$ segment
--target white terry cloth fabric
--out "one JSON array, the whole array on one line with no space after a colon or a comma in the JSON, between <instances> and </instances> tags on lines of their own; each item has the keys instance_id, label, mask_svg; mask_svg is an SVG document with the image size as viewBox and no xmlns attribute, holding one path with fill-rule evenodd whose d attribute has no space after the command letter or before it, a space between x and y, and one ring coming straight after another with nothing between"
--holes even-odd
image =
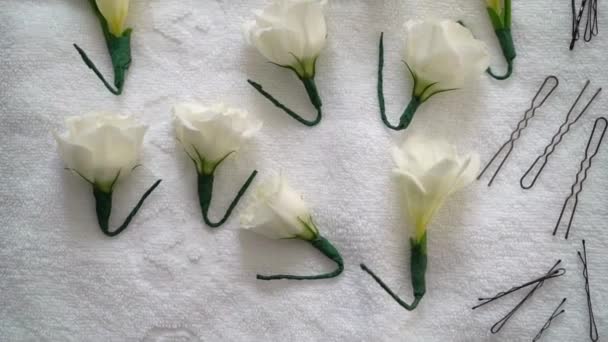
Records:
<instances>
[{"instance_id":1,"label":"white terry cloth fabric","mask_svg":"<svg viewBox=\"0 0 608 342\"><path fill-rule=\"evenodd\" d=\"M241 25L264 1L133 0L128 22L133 28L133 61L122 97L111 96L71 46L77 42L110 78L109 58L98 23L87 1L2 0L0 14L0 173L0 341L14 341L516 341L531 340L560 301L567 296L566 311L544 335L546 341L587 341L588 321L581 265L575 253L587 239L592 294L600 337L608 336L608 230L605 223L608 215L608 146L603 146L589 174L569 241L550 235L574 177L595 117L605 115L606 93L562 141L533 191L522 191L517 181L557 129L586 79L592 80L590 91L608 83L605 61L608 36L601 28L608 10L600 1L600 34L589 44L581 42L569 53L570 2L546 0L513 2L513 34L518 53L513 78L498 82L484 75L476 87L439 95L421 107L408 131L396 133L385 128L379 119L376 85L378 38L384 30L386 51L385 90L390 120L396 122L408 99L412 83L401 61L403 48L402 25L406 19L435 16L461 20L492 48L492 66L499 72L505 66L482 1L330 0L327 11L329 43L318 61L317 83L324 103L325 118L315 129L301 126L265 100L245 82L250 77L305 116L314 114L302 87L292 73L269 64L242 39ZM211 216L219 217L253 168L259 169L261 179L281 169L312 206L317 224L345 257L346 272L336 280L259 282L254 275L280 273L310 274L330 269L334 265L302 241L271 241L238 228L238 214L244 203L224 227L215 231L203 226L197 200L195 169L174 139L169 112L174 103L191 98L243 107L260 116L266 123L254 146L218 169ZM509 135L545 77L551 73L560 77L560 86L530 124L492 188L479 181L449 200L433 222L429 234L428 292L416 312L403 311L358 265L364 261L405 299L411 300L408 235L389 149L413 131L449 139L463 150L477 149L485 163ZM98 110L110 110L133 115L151 127L145 138L142 166L116 189L112 221L117 226L147 187L158 178L164 179L126 231L115 239L106 238L97 227L91 190L85 182L64 170L50 131L63 131L63 118ZM490 295L543 274L560 258L568 274L545 284L496 336L489 333L490 326L508 312L525 293L519 293L472 312L478 296Z\"/></svg>"}]
</instances>

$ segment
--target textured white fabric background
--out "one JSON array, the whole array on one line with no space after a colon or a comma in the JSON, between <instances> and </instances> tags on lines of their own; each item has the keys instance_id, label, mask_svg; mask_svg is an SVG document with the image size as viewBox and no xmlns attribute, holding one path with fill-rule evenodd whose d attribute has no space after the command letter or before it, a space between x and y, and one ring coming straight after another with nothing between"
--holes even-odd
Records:
<instances>
[{"instance_id":1,"label":"textured white fabric background","mask_svg":"<svg viewBox=\"0 0 608 342\"><path fill-rule=\"evenodd\" d=\"M392 133L380 123L376 96L377 46L380 31L386 32L386 96L391 120L396 121L410 93L411 82L401 63L402 23L409 18L435 16L461 19L492 48L492 64L501 67L503 62L482 1L331 0L327 12L329 42L318 62L318 82L326 114L320 126L312 129L301 126L268 103L244 81L250 76L300 112L313 114L301 86L290 72L273 67L243 41L240 26L264 0L134 0L128 22L134 28L132 65L123 97L112 97L83 63L71 44L77 42L109 76L109 60L98 23L86 0L1 0L0 5L0 231L0 340L7 341L284 341L531 341L562 297L568 297L565 313L542 338L546 341L587 341L588 321L580 263L575 255L582 238L587 238L592 290L600 336L608 335L607 287L608 147L604 146L592 169L569 242L549 235L576 172L594 117L605 114L606 94L602 94L583 120L565 137L534 190L523 192L517 180L550 139L587 77L594 89L608 83L605 61L608 36L602 29L608 8L600 1L600 34L589 44L578 43L575 51L569 53L570 1L543 0L514 2L513 28L518 54L515 75L503 83L483 76L476 87L441 95L421 107L410 130L447 138L465 150L477 149L485 162L508 136L546 75L559 75L562 85L534 119L492 189L479 181L449 200L432 225L429 240L428 293L417 311L406 312L357 267L364 261L404 298L410 299L408 231L402 215L388 148L409 133ZM260 170L260 179L281 169L312 206L321 230L341 251L347 264L345 273L337 279L311 282L256 282L255 273L314 273L334 267L312 248L300 241L271 241L238 229L238 211L221 230L212 231L201 223L192 164L174 141L169 112L175 102L190 98L245 107L265 120L265 127L250 149L224 164L218 174L212 212L219 216L253 167ZM144 190L158 177L164 180L126 232L114 239L105 238L96 225L91 188L64 169L50 131L63 129L63 118L98 110L108 110L131 114L150 126L142 157L143 166L117 188L112 222L118 225ZM525 294L520 293L476 311L469 310L479 295L490 295L544 272L560 257L568 275L545 284L497 336L488 329Z\"/></svg>"}]
</instances>

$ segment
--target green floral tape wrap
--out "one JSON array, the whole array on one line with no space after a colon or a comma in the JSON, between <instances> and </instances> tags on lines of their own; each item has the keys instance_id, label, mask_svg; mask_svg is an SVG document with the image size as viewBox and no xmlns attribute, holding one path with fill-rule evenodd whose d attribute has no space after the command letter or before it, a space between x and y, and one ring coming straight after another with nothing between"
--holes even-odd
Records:
<instances>
[{"instance_id":1,"label":"green floral tape wrap","mask_svg":"<svg viewBox=\"0 0 608 342\"><path fill-rule=\"evenodd\" d=\"M309 241L314 247L327 257L337 264L337 269L331 272L323 274L311 276L283 275L282 274L269 276L261 275L257 275L257 279L264 280L276 280L280 279L303 280L313 280L333 278L336 277L342 273L344 269L344 264L343 259L337 249L325 238L319 235L313 240Z\"/></svg>"}]
</instances>

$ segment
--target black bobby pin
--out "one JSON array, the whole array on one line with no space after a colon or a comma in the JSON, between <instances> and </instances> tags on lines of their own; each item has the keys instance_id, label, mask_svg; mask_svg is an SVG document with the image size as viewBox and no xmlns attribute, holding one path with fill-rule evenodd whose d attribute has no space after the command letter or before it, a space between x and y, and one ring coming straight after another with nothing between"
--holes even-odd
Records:
<instances>
[{"instance_id":1,"label":"black bobby pin","mask_svg":"<svg viewBox=\"0 0 608 342\"><path fill-rule=\"evenodd\" d=\"M560 143L565 135L569 132L571 128L582 116L601 92L602 88L598 88L598 89L593 96L581 111L571 120L571 116L576 106L589 85L590 81L588 80L567 114L563 123L552 138L550 143L545 148L543 154L538 157L520 179L520 184L523 189L527 190L532 188L538 179L544 168L548 162L549 157L553 154L556 148Z\"/></svg>"},{"instance_id":2,"label":"black bobby pin","mask_svg":"<svg viewBox=\"0 0 608 342\"><path fill-rule=\"evenodd\" d=\"M588 172L591 167L593 159L598 153L601 144L608 128L608 121L605 117L598 117L595 121L592 132L590 136L585 150L585 154L580 164L580 167L573 184L569 195L565 201L553 232L554 237L565 218L565 213L567 208L572 206L568 221L567 229L565 235L565 239L568 239L570 231L577 207L580 194L583 190L584 183L588 176ZM601 134L594 145L593 143L599 133L601 129ZM599 128L602 121L604 125L603 128Z\"/></svg>"},{"instance_id":3,"label":"black bobby pin","mask_svg":"<svg viewBox=\"0 0 608 342\"><path fill-rule=\"evenodd\" d=\"M599 336L592 307L592 304L590 290L587 258L585 240L582 240L583 250L583 255L579 250L577 253L580 259L583 264L583 276L585 280L585 288L587 299L589 319L589 327L590 331L589 336L591 341L595 342L599 340Z\"/></svg>"},{"instance_id":4,"label":"black bobby pin","mask_svg":"<svg viewBox=\"0 0 608 342\"><path fill-rule=\"evenodd\" d=\"M497 334L517 311L535 292L539 288L543 285L545 280L561 276L567 272L562 268L555 269L562 262L559 259L550 270L542 277L532 281L516 287L504 292L502 292L491 298L480 298L477 300L485 301L471 309L475 309L491 302L513 292L531 285L536 284L516 306L511 311L492 326L490 330L493 334Z\"/></svg>"},{"instance_id":5,"label":"black bobby pin","mask_svg":"<svg viewBox=\"0 0 608 342\"><path fill-rule=\"evenodd\" d=\"M559 310L564 304L566 302L567 298L563 298L550 317L532 341L532 342L536 342L539 341L542 335L550 326L553 320L555 319L566 311L563 309Z\"/></svg>"},{"instance_id":6,"label":"black bobby pin","mask_svg":"<svg viewBox=\"0 0 608 342\"><path fill-rule=\"evenodd\" d=\"M507 295L529 286L543 281L549 279L561 276L565 274L566 270L562 268L554 269L562 262L559 259L556 263L547 274L518 286L513 287L507 291L501 292L492 297L482 297L478 298L478 301L483 301L483 302L471 308L474 310L480 307L503 297Z\"/></svg>"},{"instance_id":7,"label":"black bobby pin","mask_svg":"<svg viewBox=\"0 0 608 342\"><path fill-rule=\"evenodd\" d=\"M573 50L576 41L580 39L580 25L586 7L587 10L587 15L584 35L583 38L585 42L590 42L592 38L599 33L599 29L597 15L598 8L597 4L597 0L582 0L581 5L577 15L576 6L576 0L571 0L572 18L572 37L570 45L570 50Z\"/></svg>"},{"instance_id":8,"label":"black bobby pin","mask_svg":"<svg viewBox=\"0 0 608 342\"><path fill-rule=\"evenodd\" d=\"M488 183L488 186L491 186L494 180L513 151L515 142L519 139L524 129L526 129L530 120L536 115L536 110L540 108L551 95L558 86L560 81L554 76L547 76L531 102L530 107L526 110L522 119L518 123L516 128L512 132L509 139L501 147L493 156L478 176L477 179L478 181L503 151L507 151L504 157ZM542 98L541 94L545 92L546 92Z\"/></svg>"}]
</instances>

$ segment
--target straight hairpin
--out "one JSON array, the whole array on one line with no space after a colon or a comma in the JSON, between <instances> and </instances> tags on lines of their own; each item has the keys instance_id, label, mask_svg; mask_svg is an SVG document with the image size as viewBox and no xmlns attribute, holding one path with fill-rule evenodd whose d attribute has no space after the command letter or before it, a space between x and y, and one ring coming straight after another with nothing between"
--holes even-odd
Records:
<instances>
[{"instance_id":1,"label":"straight hairpin","mask_svg":"<svg viewBox=\"0 0 608 342\"><path fill-rule=\"evenodd\" d=\"M556 268L562 262L559 259L548 272L544 276L516 287L504 292L498 293L495 297L489 298L481 298L477 299L484 302L472 308L472 310L489 303L506 295L531 285L536 284L516 306L508 313L491 327L490 331L494 334L498 333L508 321L517 311L535 292L538 289L543 285L545 280L562 276L567 272L564 268Z\"/></svg>"},{"instance_id":2,"label":"straight hairpin","mask_svg":"<svg viewBox=\"0 0 608 342\"><path fill-rule=\"evenodd\" d=\"M569 196L565 200L557 222L553 232L554 237L555 236L564 219L567 208L571 207L569 218L565 235L565 239L568 239L571 228L579 200L579 196L583 189L584 183L588 176L588 172L591 167L593 159L597 155L608 128L608 120L602 116L596 119L585 150L585 154L580 164L579 170L576 176L575 182L572 184ZM600 127L602 122L603 124L603 128Z\"/></svg>"},{"instance_id":3,"label":"straight hairpin","mask_svg":"<svg viewBox=\"0 0 608 342\"><path fill-rule=\"evenodd\" d=\"M546 77L530 104L530 107L526 110L522 119L518 123L516 128L512 132L509 138L493 156L478 176L476 180L479 180L502 152L507 151L505 155L487 185L491 186L494 180L513 151L515 142L519 139L522 133L527 127L530 120L536 115L536 110L540 108L551 95L560 83L556 76L551 76ZM544 92L545 94L541 96Z\"/></svg>"},{"instance_id":4,"label":"straight hairpin","mask_svg":"<svg viewBox=\"0 0 608 342\"><path fill-rule=\"evenodd\" d=\"M585 290L587 299L589 320L589 329L590 331L589 336L591 341L595 342L599 340L599 336L595 319L593 311L590 290L590 289L587 258L585 240L582 240L583 249L583 253L577 251L578 256L581 261L583 265L583 276L585 280Z\"/></svg>"},{"instance_id":5,"label":"straight hairpin","mask_svg":"<svg viewBox=\"0 0 608 342\"><path fill-rule=\"evenodd\" d=\"M564 121L556 133L552 138L549 144L545 147L544 151L532 164L520 179L520 186L526 190L531 189L534 185L548 162L549 157L553 154L556 148L561 142L564 136L569 132L571 128L582 116L601 92L602 88L598 88L596 92L581 111L573 118L571 117L574 110L590 83L590 81L588 80L568 112Z\"/></svg>"},{"instance_id":6,"label":"straight hairpin","mask_svg":"<svg viewBox=\"0 0 608 342\"><path fill-rule=\"evenodd\" d=\"M555 319L562 314L565 313L565 309L561 309L565 302L566 302L567 298L563 298L550 317L538 333L534 338L532 342L536 342L540 339L542 335L550 326L553 320Z\"/></svg>"}]
</instances>

